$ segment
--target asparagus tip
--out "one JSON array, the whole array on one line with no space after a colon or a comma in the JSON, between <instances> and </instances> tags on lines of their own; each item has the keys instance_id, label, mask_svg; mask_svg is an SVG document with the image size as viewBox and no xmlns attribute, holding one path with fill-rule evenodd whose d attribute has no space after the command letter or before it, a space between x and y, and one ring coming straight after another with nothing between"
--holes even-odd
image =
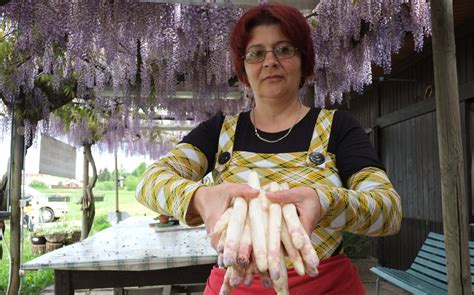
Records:
<instances>
[{"instance_id":1,"label":"asparagus tip","mask_svg":"<svg viewBox=\"0 0 474 295\"><path fill-rule=\"evenodd\" d=\"M230 256L224 256L224 257L223 261L225 266L228 267L233 265L234 263L234 259Z\"/></svg>"},{"instance_id":2,"label":"asparagus tip","mask_svg":"<svg viewBox=\"0 0 474 295\"><path fill-rule=\"evenodd\" d=\"M232 278L231 276L230 283L231 287L235 288L236 287L240 284L241 280L239 277L235 276L233 276Z\"/></svg>"},{"instance_id":3,"label":"asparagus tip","mask_svg":"<svg viewBox=\"0 0 474 295\"><path fill-rule=\"evenodd\" d=\"M269 271L271 279L275 281L279 279L280 277L280 271L279 269L275 269L271 268Z\"/></svg>"},{"instance_id":4,"label":"asparagus tip","mask_svg":"<svg viewBox=\"0 0 474 295\"><path fill-rule=\"evenodd\" d=\"M262 283L265 288L270 288L272 285L272 283L270 279L268 278L264 278L266 279L262 279Z\"/></svg>"}]
</instances>

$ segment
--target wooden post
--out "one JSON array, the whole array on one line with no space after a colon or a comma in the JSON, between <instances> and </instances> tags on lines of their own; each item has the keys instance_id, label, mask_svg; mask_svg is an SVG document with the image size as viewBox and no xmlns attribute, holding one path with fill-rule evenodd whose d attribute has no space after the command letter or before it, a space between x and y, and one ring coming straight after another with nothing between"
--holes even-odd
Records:
<instances>
[{"instance_id":1,"label":"wooden post","mask_svg":"<svg viewBox=\"0 0 474 295\"><path fill-rule=\"evenodd\" d=\"M93 189L97 180L97 174L96 167L94 159L92 155L91 149L92 143L83 143L84 153L84 175L84 181L82 204L82 218L81 241L88 237L93 225L95 214L95 202L94 198ZM92 176L93 177L89 178L89 164L92 169Z\"/></svg>"},{"instance_id":2,"label":"wooden post","mask_svg":"<svg viewBox=\"0 0 474 295\"><path fill-rule=\"evenodd\" d=\"M443 223L446 246L446 251L448 278L448 294L471 294L471 280L468 247L468 224L467 211L468 205L465 193L465 184L459 101L457 73L456 64L452 0L431 0L433 57L436 98L438 140L441 171L441 180Z\"/></svg>"},{"instance_id":3,"label":"wooden post","mask_svg":"<svg viewBox=\"0 0 474 295\"><path fill-rule=\"evenodd\" d=\"M21 260L20 243L20 235L21 231L20 222L20 215L21 215L19 203L21 196L22 174L24 155L25 142L24 137L24 123L18 111L14 114L12 130L13 134L13 148L11 151L12 167L12 172L10 186L10 198L11 214L10 225L11 229L10 236L10 249L11 253L10 274L10 278L8 288L8 295L15 295L19 293L20 280L19 273Z\"/></svg>"}]
</instances>

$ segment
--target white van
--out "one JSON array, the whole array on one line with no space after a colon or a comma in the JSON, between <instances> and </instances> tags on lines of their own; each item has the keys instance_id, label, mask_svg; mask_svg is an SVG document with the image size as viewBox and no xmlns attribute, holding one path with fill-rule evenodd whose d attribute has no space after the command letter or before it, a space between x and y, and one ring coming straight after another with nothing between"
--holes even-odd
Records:
<instances>
[{"instance_id":1,"label":"white van","mask_svg":"<svg viewBox=\"0 0 474 295\"><path fill-rule=\"evenodd\" d=\"M31 217L33 223L38 223L51 222L58 218L62 217L68 213L67 197L63 197L61 198L49 196L42 193L31 187L25 187L24 190L23 198L26 202L25 213Z\"/></svg>"}]
</instances>

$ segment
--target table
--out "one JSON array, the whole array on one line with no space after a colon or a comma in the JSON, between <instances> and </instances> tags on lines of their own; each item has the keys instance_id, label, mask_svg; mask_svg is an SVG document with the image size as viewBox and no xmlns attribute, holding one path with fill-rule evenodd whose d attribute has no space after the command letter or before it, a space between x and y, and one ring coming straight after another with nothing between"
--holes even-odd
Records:
<instances>
[{"instance_id":1,"label":"table","mask_svg":"<svg viewBox=\"0 0 474 295\"><path fill-rule=\"evenodd\" d=\"M97 233L80 242L61 248L38 257L22 265L23 270L54 269L55 275L55 294L74 294L74 289L112 288L125 287L200 283L205 282L217 257L211 246L204 227L191 228L184 226L179 226L167 228L160 233L148 225L155 222L151 217L131 217L111 227Z\"/></svg>"}]
</instances>

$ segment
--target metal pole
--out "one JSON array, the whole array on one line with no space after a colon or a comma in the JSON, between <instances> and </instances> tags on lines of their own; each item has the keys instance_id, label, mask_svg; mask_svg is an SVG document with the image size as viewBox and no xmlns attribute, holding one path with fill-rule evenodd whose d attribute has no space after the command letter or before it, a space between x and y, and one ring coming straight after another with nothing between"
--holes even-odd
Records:
<instances>
[{"instance_id":1,"label":"metal pole","mask_svg":"<svg viewBox=\"0 0 474 295\"><path fill-rule=\"evenodd\" d=\"M117 151L116 147L114 151L115 163L115 185L116 191L115 195L116 211L118 214L119 210L119 183L118 168Z\"/></svg>"},{"instance_id":2,"label":"metal pole","mask_svg":"<svg viewBox=\"0 0 474 295\"><path fill-rule=\"evenodd\" d=\"M468 205L465 192L464 168L458 86L456 63L456 56L452 0L431 0L433 57L435 88L436 92L436 108L439 152L441 172L441 180L443 223L446 247L446 252L448 279L448 294L471 294L471 279L468 246L468 222L467 211Z\"/></svg>"},{"instance_id":3,"label":"metal pole","mask_svg":"<svg viewBox=\"0 0 474 295\"><path fill-rule=\"evenodd\" d=\"M89 228L88 224L89 224L87 216L87 199L88 201L87 194L87 188L89 184L89 163L86 154L86 144L84 144L83 147L83 188L82 209L82 221L81 236L81 240L82 240L86 239L89 233Z\"/></svg>"}]
</instances>

